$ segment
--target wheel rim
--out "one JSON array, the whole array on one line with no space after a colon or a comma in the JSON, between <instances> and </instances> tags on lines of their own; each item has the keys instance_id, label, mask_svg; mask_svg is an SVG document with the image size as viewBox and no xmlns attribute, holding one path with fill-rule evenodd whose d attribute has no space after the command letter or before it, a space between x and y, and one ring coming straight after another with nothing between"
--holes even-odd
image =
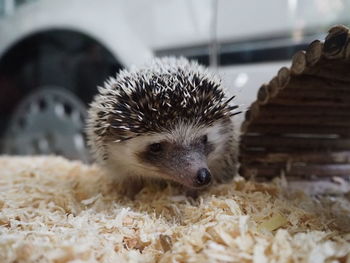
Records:
<instances>
[{"instance_id":1,"label":"wheel rim","mask_svg":"<svg viewBox=\"0 0 350 263\"><path fill-rule=\"evenodd\" d=\"M78 159L87 162L90 160L85 141L84 129L84 125L86 117L86 108L82 102L73 94L67 90L59 87L45 87L34 92L26 98L19 104L11 118L5 137L5 152L9 154L22 155L55 154L64 156L70 159Z\"/></svg>"}]
</instances>

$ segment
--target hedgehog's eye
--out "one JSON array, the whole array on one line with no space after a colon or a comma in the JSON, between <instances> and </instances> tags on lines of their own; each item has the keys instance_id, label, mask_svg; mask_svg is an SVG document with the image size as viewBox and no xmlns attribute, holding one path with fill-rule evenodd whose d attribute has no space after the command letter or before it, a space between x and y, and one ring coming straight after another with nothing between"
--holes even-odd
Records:
<instances>
[{"instance_id":1,"label":"hedgehog's eye","mask_svg":"<svg viewBox=\"0 0 350 263\"><path fill-rule=\"evenodd\" d=\"M208 140L208 136L207 135L203 135L201 139L201 141L203 144L207 144Z\"/></svg>"},{"instance_id":2,"label":"hedgehog's eye","mask_svg":"<svg viewBox=\"0 0 350 263\"><path fill-rule=\"evenodd\" d=\"M152 153L160 153L163 149L162 144L160 143L152 143L154 144L150 144L149 147L149 151Z\"/></svg>"}]
</instances>

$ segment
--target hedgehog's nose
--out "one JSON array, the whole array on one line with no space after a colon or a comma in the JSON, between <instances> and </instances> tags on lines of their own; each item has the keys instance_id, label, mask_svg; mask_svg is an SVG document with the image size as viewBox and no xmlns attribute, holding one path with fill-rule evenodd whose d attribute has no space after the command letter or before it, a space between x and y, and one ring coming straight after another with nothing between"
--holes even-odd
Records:
<instances>
[{"instance_id":1,"label":"hedgehog's nose","mask_svg":"<svg viewBox=\"0 0 350 263\"><path fill-rule=\"evenodd\" d=\"M207 168L202 168L197 171L196 180L196 182L198 186L204 186L208 185L211 181L211 175Z\"/></svg>"}]
</instances>

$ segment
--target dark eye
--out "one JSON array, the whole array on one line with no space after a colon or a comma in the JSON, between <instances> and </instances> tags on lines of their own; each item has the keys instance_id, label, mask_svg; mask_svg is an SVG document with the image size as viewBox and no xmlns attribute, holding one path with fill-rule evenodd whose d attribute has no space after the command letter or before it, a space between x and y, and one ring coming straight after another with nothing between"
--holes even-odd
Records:
<instances>
[{"instance_id":1,"label":"dark eye","mask_svg":"<svg viewBox=\"0 0 350 263\"><path fill-rule=\"evenodd\" d=\"M153 153L160 153L162 151L162 147L163 148L161 143L154 143L150 145L149 146L149 151Z\"/></svg>"},{"instance_id":2,"label":"dark eye","mask_svg":"<svg viewBox=\"0 0 350 263\"><path fill-rule=\"evenodd\" d=\"M208 140L208 139L207 135L203 135L201 139L201 140L203 144L207 144Z\"/></svg>"}]
</instances>

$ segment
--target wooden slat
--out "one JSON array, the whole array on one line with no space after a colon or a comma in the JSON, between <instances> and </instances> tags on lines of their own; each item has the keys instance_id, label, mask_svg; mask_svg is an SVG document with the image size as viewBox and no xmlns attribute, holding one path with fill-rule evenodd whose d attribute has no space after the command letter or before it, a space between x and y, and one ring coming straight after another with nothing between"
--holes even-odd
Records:
<instances>
[{"instance_id":1,"label":"wooden slat","mask_svg":"<svg viewBox=\"0 0 350 263\"><path fill-rule=\"evenodd\" d=\"M252 109L251 113L255 116L254 118L258 117L258 115L263 116L273 114L281 116L285 116L286 118L301 115L313 117L314 116L339 116L350 117L350 106L340 107L336 105L329 106L327 107L317 106L301 105L293 107L288 106L284 105L277 105L269 104L264 106L257 109Z\"/></svg>"},{"instance_id":2,"label":"wooden slat","mask_svg":"<svg viewBox=\"0 0 350 263\"><path fill-rule=\"evenodd\" d=\"M254 123L259 124L290 125L304 125L327 126L331 126L350 127L350 121L344 121L344 115L325 115L323 116L318 114L313 116L307 115L295 115L291 114L288 119L284 116L278 115L278 113L272 113L264 116L260 116L254 119Z\"/></svg>"},{"instance_id":3,"label":"wooden slat","mask_svg":"<svg viewBox=\"0 0 350 263\"><path fill-rule=\"evenodd\" d=\"M316 164L350 164L350 151L346 151L336 152L335 151L329 152L299 152L295 153L287 152L278 153L264 152L249 152L243 151L240 156L240 160L247 164L254 162L276 163L291 162L300 162Z\"/></svg>"},{"instance_id":4,"label":"wooden slat","mask_svg":"<svg viewBox=\"0 0 350 263\"><path fill-rule=\"evenodd\" d=\"M240 171L243 175L248 176L256 174L256 176L260 177L271 178L281 175L283 173L288 176L299 177L306 179L308 178L321 177L344 176L348 176L350 173L350 164L330 164L312 165L302 166L298 165L290 166L289 168L280 166L273 165L255 164L255 165L251 164L248 166L241 166Z\"/></svg>"},{"instance_id":5,"label":"wooden slat","mask_svg":"<svg viewBox=\"0 0 350 263\"><path fill-rule=\"evenodd\" d=\"M302 134L338 134L342 136L350 136L350 126L318 126L306 124L304 125L295 125L285 124L287 125L281 124L277 125L261 124L253 123L246 126L243 132L245 133L280 134L286 134L290 133L295 134L293 133ZM245 127L242 125L242 129Z\"/></svg>"},{"instance_id":6,"label":"wooden slat","mask_svg":"<svg viewBox=\"0 0 350 263\"><path fill-rule=\"evenodd\" d=\"M315 138L307 138L268 136L245 136L245 135L241 137L241 147L244 151L245 148L263 148L267 151L277 152L286 151L310 150L315 151L345 151L350 149L350 139L348 138L337 139Z\"/></svg>"}]
</instances>

